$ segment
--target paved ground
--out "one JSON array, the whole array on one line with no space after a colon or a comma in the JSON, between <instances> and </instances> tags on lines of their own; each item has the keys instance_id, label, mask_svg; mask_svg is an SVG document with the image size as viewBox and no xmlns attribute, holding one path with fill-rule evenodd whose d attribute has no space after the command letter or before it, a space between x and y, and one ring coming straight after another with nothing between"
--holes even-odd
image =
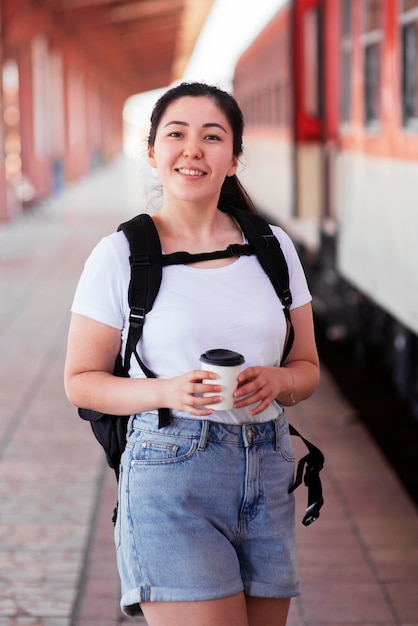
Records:
<instances>
[{"instance_id":1,"label":"paved ground","mask_svg":"<svg viewBox=\"0 0 418 626\"><path fill-rule=\"evenodd\" d=\"M114 474L107 468L87 424L83 423L63 396L62 375L70 302L84 260L99 237L113 230L121 222L144 208L140 203L143 173L141 163L118 162L82 181L59 197L29 212L11 224L0 226L0 477L0 626L112 626L125 621L118 608L119 592L110 519L117 494ZM321 386L312 399L291 410L291 422L326 451L326 460L323 482L326 504L319 520L306 529L298 522L302 596L293 601L288 626L418 626L418 512L349 405L340 397L328 372L323 372ZM297 492L298 520L302 520L307 494L303 486Z\"/></svg>"}]
</instances>

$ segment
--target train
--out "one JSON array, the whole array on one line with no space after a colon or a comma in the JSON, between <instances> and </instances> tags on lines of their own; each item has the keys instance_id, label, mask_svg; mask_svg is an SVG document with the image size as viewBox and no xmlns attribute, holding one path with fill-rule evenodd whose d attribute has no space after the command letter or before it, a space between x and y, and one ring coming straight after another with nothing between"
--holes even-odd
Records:
<instances>
[{"instance_id":1,"label":"train","mask_svg":"<svg viewBox=\"0 0 418 626\"><path fill-rule=\"evenodd\" d=\"M418 424L418 0L296 0L280 3L276 14L237 60L233 77L233 90L246 118L245 159L241 167L240 177L261 212L289 233L300 252L311 285L314 312L328 342L349 345L353 357L365 361L372 355L382 366L400 401L406 405L413 420ZM363 391L367 394L367 379Z\"/></svg>"}]
</instances>

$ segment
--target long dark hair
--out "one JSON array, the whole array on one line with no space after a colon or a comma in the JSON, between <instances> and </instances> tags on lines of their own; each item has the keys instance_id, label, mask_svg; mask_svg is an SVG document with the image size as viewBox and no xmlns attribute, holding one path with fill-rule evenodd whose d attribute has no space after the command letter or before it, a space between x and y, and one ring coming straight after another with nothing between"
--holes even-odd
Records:
<instances>
[{"instance_id":1,"label":"long dark hair","mask_svg":"<svg viewBox=\"0 0 418 626\"><path fill-rule=\"evenodd\" d=\"M218 107L227 118L233 132L233 155L238 158L242 155L243 149L242 141L244 128L244 121L242 112L237 102L233 96L217 87L203 83L195 82L191 83L183 82L164 93L157 101L152 112L150 130L148 140L148 147L154 147L156 133L162 117L170 104L181 97L190 96L194 97L203 96L212 98ZM226 177L222 186L219 201L219 209L225 209L229 206L234 206L238 208L252 212L256 212L255 206L236 175Z\"/></svg>"}]
</instances>

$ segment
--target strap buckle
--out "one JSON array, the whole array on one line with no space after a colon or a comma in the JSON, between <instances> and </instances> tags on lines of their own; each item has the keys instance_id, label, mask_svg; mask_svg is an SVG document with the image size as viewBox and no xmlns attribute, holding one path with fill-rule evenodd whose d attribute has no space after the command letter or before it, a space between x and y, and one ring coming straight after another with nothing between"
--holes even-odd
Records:
<instances>
[{"instance_id":1,"label":"strap buckle","mask_svg":"<svg viewBox=\"0 0 418 626\"><path fill-rule=\"evenodd\" d=\"M310 505L306 508L306 513L302 521L303 526L308 526L318 519L320 515L320 510L324 502L322 497Z\"/></svg>"},{"instance_id":2,"label":"strap buckle","mask_svg":"<svg viewBox=\"0 0 418 626\"><path fill-rule=\"evenodd\" d=\"M130 256L130 262L131 266L149 266L151 265L150 256L149 254L135 254Z\"/></svg>"},{"instance_id":3,"label":"strap buckle","mask_svg":"<svg viewBox=\"0 0 418 626\"><path fill-rule=\"evenodd\" d=\"M139 328L143 326L144 324L145 316L146 312L144 308L140 307L132 307L130 312L129 321L130 325L135 328Z\"/></svg>"},{"instance_id":4,"label":"strap buckle","mask_svg":"<svg viewBox=\"0 0 418 626\"><path fill-rule=\"evenodd\" d=\"M263 242L264 240L265 247L269 248L270 247L278 247L279 243L275 235L273 234L267 234L262 236Z\"/></svg>"},{"instance_id":5,"label":"strap buckle","mask_svg":"<svg viewBox=\"0 0 418 626\"><path fill-rule=\"evenodd\" d=\"M290 289L284 289L283 292L282 305L283 303L284 308L290 308L290 307L292 303L292 297Z\"/></svg>"}]
</instances>

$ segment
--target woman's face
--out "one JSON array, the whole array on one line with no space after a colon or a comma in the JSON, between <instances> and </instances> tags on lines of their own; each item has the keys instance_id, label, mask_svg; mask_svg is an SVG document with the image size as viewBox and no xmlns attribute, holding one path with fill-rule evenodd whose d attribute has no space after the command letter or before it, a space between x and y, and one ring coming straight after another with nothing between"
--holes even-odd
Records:
<instances>
[{"instance_id":1,"label":"woman's face","mask_svg":"<svg viewBox=\"0 0 418 626\"><path fill-rule=\"evenodd\" d=\"M191 202L196 204L211 203L217 204L221 188L226 176L233 176L236 172L239 160L233 154L233 132L226 117L216 105L212 98L204 96L185 96L170 104L163 115L157 129L154 146L148 149L149 163L158 170L159 178L164 190L164 200L168 199Z\"/></svg>"}]
</instances>

